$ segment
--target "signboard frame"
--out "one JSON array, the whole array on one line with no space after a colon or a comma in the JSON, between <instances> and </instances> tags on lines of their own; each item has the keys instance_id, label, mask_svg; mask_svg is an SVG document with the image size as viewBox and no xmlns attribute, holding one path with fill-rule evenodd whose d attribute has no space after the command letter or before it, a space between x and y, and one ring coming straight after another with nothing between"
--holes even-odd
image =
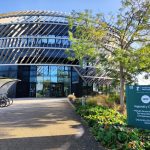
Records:
<instances>
[{"instance_id":1,"label":"signboard frame","mask_svg":"<svg viewBox=\"0 0 150 150\"><path fill-rule=\"evenodd\" d=\"M143 85L126 85L126 96L127 114L127 119L128 125L133 126L139 128L145 129L149 129L150 131L150 84L149 86Z\"/></svg>"}]
</instances>

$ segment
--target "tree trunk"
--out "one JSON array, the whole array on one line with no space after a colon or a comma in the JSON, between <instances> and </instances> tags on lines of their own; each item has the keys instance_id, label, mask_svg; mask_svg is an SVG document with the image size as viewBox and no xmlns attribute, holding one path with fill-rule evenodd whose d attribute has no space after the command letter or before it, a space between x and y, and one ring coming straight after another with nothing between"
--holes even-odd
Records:
<instances>
[{"instance_id":1,"label":"tree trunk","mask_svg":"<svg viewBox=\"0 0 150 150\"><path fill-rule=\"evenodd\" d=\"M120 63L120 103L121 107L124 107L124 97L125 85L124 74L122 65Z\"/></svg>"}]
</instances>

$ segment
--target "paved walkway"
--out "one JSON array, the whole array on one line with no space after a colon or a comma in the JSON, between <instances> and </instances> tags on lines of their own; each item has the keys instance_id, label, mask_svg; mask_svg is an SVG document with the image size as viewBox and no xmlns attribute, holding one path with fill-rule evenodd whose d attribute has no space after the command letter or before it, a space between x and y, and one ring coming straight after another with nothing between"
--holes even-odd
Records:
<instances>
[{"instance_id":1,"label":"paved walkway","mask_svg":"<svg viewBox=\"0 0 150 150\"><path fill-rule=\"evenodd\" d=\"M14 104L6 108L1 108L0 111L0 150L97 150L102 149L97 145L99 145L94 139L86 128L81 125L80 119L75 113L71 106L67 101L68 100L60 99L23 99L19 100L14 100Z\"/></svg>"}]
</instances>

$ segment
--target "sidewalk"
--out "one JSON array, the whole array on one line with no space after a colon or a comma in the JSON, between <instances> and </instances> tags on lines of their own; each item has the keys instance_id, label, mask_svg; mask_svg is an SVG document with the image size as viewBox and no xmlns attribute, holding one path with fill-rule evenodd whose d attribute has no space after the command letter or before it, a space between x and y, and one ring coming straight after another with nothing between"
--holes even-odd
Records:
<instances>
[{"instance_id":1,"label":"sidewalk","mask_svg":"<svg viewBox=\"0 0 150 150\"><path fill-rule=\"evenodd\" d=\"M80 122L80 117L76 115L70 104L64 99L31 99L25 100L27 99L15 100L13 105L5 108L0 109L0 150L100 150L99 143L96 142L89 132L87 128L82 126Z\"/></svg>"}]
</instances>

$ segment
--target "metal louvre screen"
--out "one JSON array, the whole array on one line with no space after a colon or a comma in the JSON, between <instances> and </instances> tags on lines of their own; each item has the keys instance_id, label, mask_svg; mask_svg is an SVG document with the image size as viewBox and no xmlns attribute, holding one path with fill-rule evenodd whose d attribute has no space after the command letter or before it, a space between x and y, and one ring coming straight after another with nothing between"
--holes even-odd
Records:
<instances>
[{"instance_id":1,"label":"metal louvre screen","mask_svg":"<svg viewBox=\"0 0 150 150\"><path fill-rule=\"evenodd\" d=\"M68 59L68 56L66 52L69 48L71 44L68 38L68 20L67 17L69 16L64 13L55 12L51 11L20 11L22 12L17 12L5 14L0 14L0 64L3 65L46 65L44 64L52 65L56 64L57 65L62 65L73 66L75 70L83 80L86 83L92 83L96 82L98 84L110 84L112 80L111 78L107 77L107 73L104 70L100 73L96 73L96 69L92 66L86 66L83 68L79 65L79 61L77 60L72 61ZM73 57L74 55L73 50L70 50Z\"/></svg>"}]
</instances>

